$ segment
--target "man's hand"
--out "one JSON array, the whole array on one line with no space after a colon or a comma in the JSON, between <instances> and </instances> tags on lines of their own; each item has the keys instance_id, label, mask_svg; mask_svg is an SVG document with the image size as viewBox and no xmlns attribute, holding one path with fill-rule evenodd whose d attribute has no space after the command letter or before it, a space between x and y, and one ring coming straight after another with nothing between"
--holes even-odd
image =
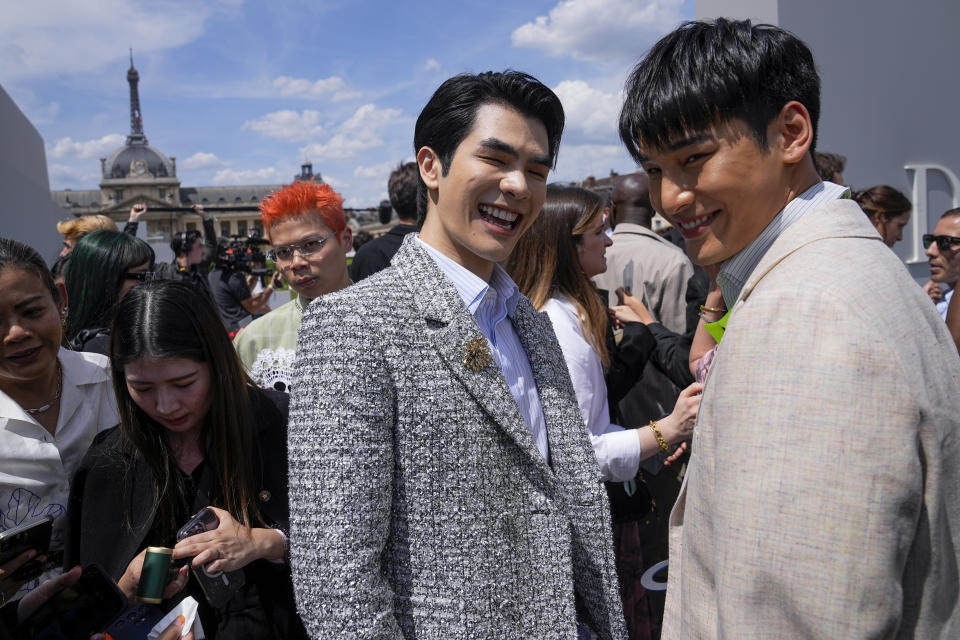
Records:
<instances>
[{"instance_id":1,"label":"man's hand","mask_svg":"<svg viewBox=\"0 0 960 640\"><path fill-rule=\"evenodd\" d=\"M129 218L128 222L139 222L143 216L147 213L147 208L146 204L141 203L137 203L132 206L130 212Z\"/></svg>"},{"instance_id":2,"label":"man's hand","mask_svg":"<svg viewBox=\"0 0 960 640\"><path fill-rule=\"evenodd\" d=\"M201 204L194 204L190 206L194 212L201 216L204 221L208 220L210 218L210 214L206 212Z\"/></svg>"},{"instance_id":3,"label":"man's hand","mask_svg":"<svg viewBox=\"0 0 960 640\"><path fill-rule=\"evenodd\" d=\"M934 303L940 302L943 295L940 285L932 280L923 285L923 289Z\"/></svg>"}]
</instances>

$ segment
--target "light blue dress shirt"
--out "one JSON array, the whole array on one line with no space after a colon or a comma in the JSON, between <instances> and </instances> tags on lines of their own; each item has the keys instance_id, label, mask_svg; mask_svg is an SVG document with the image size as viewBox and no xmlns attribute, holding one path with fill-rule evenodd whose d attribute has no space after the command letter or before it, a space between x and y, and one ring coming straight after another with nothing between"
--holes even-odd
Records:
<instances>
[{"instance_id":1,"label":"light blue dress shirt","mask_svg":"<svg viewBox=\"0 0 960 640\"><path fill-rule=\"evenodd\" d=\"M756 238L742 250L723 263L717 278L717 283L721 291L728 310L732 308L751 274L767 251L784 231L804 214L830 201L849 196L847 187L828 182L818 182L788 203Z\"/></svg>"},{"instance_id":2,"label":"light blue dress shirt","mask_svg":"<svg viewBox=\"0 0 960 640\"><path fill-rule=\"evenodd\" d=\"M532 435L534 442L544 459L548 460L548 440L542 408L528 357L510 320L521 295L516 285L502 267L494 263L493 272L489 283L424 242L417 236L418 241L453 285L489 343L494 357L518 406L520 413Z\"/></svg>"}]
</instances>

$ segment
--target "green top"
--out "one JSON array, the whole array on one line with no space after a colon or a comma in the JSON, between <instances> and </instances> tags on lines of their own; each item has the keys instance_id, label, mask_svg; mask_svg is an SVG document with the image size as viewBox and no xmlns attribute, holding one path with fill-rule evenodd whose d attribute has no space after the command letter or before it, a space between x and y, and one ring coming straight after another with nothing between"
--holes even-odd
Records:
<instances>
[{"instance_id":1,"label":"green top","mask_svg":"<svg viewBox=\"0 0 960 640\"><path fill-rule=\"evenodd\" d=\"M251 377L260 387L289 392L293 369L299 328L304 310L311 300L298 295L295 299L253 321L234 338L234 345L244 366Z\"/></svg>"}]
</instances>

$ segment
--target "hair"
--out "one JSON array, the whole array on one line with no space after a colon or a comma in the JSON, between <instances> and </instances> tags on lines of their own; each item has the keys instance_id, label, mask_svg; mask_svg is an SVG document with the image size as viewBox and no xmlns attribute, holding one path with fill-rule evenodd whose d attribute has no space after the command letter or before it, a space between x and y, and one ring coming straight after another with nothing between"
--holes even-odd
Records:
<instances>
[{"instance_id":1,"label":"hair","mask_svg":"<svg viewBox=\"0 0 960 640\"><path fill-rule=\"evenodd\" d=\"M419 168L416 162L407 162L399 165L390 175L388 182L388 193L390 202L400 220L418 220L417 201L417 192L419 176Z\"/></svg>"},{"instance_id":2,"label":"hair","mask_svg":"<svg viewBox=\"0 0 960 640\"><path fill-rule=\"evenodd\" d=\"M381 200L378 206L378 219L380 223L384 225L387 224L391 221L393 214L393 209L389 200Z\"/></svg>"},{"instance_id":3,"label":"hair","mask_svg":"<svg viewBox=\"0 0 960 640\"><path fill-rule=\"evenodd\" d=\"M910 200L901 192L894 188L886 185L878 185L856 193L853 198L868 217L880 216L884 222L888 221L910 211L912 207Z\"/></svg>"},{"instance_id":4,"label":"hair","mask_svg":"<svg viewBox=\"0 0 960 640\"><path fill-rule=\"evenodd\" d=\"M175 256L178 257L187 253L191 250L197 239L201 238L201 234L198 230L193 229L175 233L170 243L170 246Z\"/></svg>"},{"instance_id":5,"label":"hair","mask_svg":"<svg viewBox=\"0 0 960 640\"><path fill-rule=\"evenodd\" d=\"M119 299L119 293L129 269L148 263L151 270L155 259L154 251L146 242L128 234L106 230L97 230L83 237L72 252L66 271L65 283L70 301L70 307L66 327L66 339L71 342L83 329L108 328Z\"/></svg>"},{"instance_id":6,"label":"hair","mask_svg":"<svg viewBox=\"0 0 960 640\"><path fill-rule=\"evenodd\" d=\"M804 43L792 34L775 26L720 18L712 22L686 22L655 44L642 61L635 66L626 83L624 104L620 115L619 134L629 153L639 163L642 159L641 146L662 149L687 136L736 119L742 119L747 123L758 146L767 149L767 126L787 102L795 100L803 104L809 113L813 129L810 151L814 152L820 107L820 83L811 52Z\"/></svg>"},{"instance_id":7,"label":"hair","mask_svg":"<svg viewBox=\"0 0 960 640\"><path fill-rule=\"evenodd\" d=\"M374 239L371 233L361 230L354 234L352 240L352 244L354 251L358 251L360 247Z\"/></svg>"},{"instance_id":8,"label":"hair","mask_svg":"<svg viewBox=\"0 0 960 640\"><path fill-rule=\"evenodd\" d=\"M343 198L328 185L309 181L296 181L270 194L260 203L261 219L268 238L270 237L271 227L285 220L299 218L312 211L318 212L325 225L338 235L336 239L340 240L340 233L347 227L343 209Z\"/></svg>"},{"instance_id":9,"label":"hair","mask_svg":"<svg viewBox=\"0 0 960 640\"><path fill-rule=\"evenodd\" d=\"M609 355L606 347L607 311L595 285L581 267L577 249L584 233L592 229L603 214L603 199L598 194L581 187L552 184L547 187L546 199L540 214L531 227L518 241L506 264L506 270L537 309L541 310L550 298L557 294L562 294L569 298L577 308L581 332L597 353L605 370L609 367Z\"/></svg>"},{"instance_id":10,"label":"hair","mask_svg":"<svg viewBox=\"0 0 960 640\"><path fill-rule=\"evenodd\" d=\"M472 129L480 106L487 104L497 104L512 108L525 116L536 118L543 123L547 133L549 157L555 162L564 124L564 113L562 105L555 93L531 75L513 70L501 72L485 72L478 74L460 74L445 81L433 94L416 121L414 136L414 154L424 147L429 147L438 155L443 175L447 175L456 150ZM416 201L419 216L418 221L422 226L427 210L427 187L418 173L418 183Z\"/></svg>"},{"instance_id":11,"label":"hair","mask_svg":"<svg viewBox=\"0 0 960 640\"><path fill-rule=\"evenodd\" d=\"M211 406L201 427L200 443L215 480L211 498L212 504L226 510L241 523L261 522L256 506L253 471L248 463L252 454L253 423L251 397L256 388L248 377L223 327L219 314L208 296L190 284L178 281L161 280L146 282L133 288L120 302L111 329L110 353L113 383L118 405L122 435L143 455L155 482L159 523L165 538L171 539L182 522L177 521L178 505L187 498L164 427L148 416L131 397L125 379L125 366L140 358L163 359L182 358L209 365Z\"/></svg>"},{"instance_id":12,"label":"hair","mask_svg":"<svg viewBox=\"0 0 960 640\"><path fill-rule=\"evenodd\" d=\"M960 208L953 208L948 210L939 217L942 219L953 216L960 216Z\"/></svg>"},{"instance_id":13,"label":"hair","mask_svg":"<svg viewBox=\"0 0 960 640\"><path fill-rule=\"evenodd\" d=\"M86 235L97 230L105 230L118 231L118 227L112 219L104 215L98 214L75 218L70 220L58 222L56 226L58 232L66 238L64 239L76 242Z\"/></svg>"},{"instance_id":14,"label":"hair","mask_svg":"<svg viewBox=\"0 0 960 640\"><path fill-rule=\"evenodd\" d=\"M45 287L50 293L55 303L59 304L61 300L60 293L46 264L38 252L30 246L12 239L0 237L0 270L7 268L15 268L32 273L39 277Z\"/></svg>"},{"instance_id":15,"label":"hair","mask_svg":"<svg viewBox=\"0 0 960 640\"><path fill-rule=\"evenodd\" d=\"M58 278L65 279L65 271L69 261L69 253L68 255L60 256L56 259L50 267L50 272L53 279L55 282Z\"/></svg>"},{"instance_id":16,"label":"hair","mask_svg":"<svg viewBox=\"0 0 960 640\"><path fill-rule=\"evenodd\" d=\"M814 161L817 172L821 179L829 181L833 179L836 173L842 174L845 169L847 158L841 155L829 152L818 151L814 153Z\"/></svg>"}]
</instances>

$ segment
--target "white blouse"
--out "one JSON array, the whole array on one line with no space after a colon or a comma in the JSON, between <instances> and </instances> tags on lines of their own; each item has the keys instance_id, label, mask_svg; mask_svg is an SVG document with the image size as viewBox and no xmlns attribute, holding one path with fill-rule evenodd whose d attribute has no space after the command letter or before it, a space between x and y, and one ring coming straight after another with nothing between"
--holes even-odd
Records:
<instances>
[{"instance_id":1,"label":"white blouse","mask_svg":"<svg viewBox=\"0 0 960 640\"><path fill-rule=\"evenodd\" d=\"M0 531L27 523L43 515L51 515L54 519L51 552L63 548L66 523L66 510L72 476L96 434L119 423L116 400L113 391L108 358L100 354L75 352L61 348L58 357L62 366L63 381L59 416L53 436L8 395L0 391ZM18 596L35 587L41 580L33 580L23 586ZM42 579L57 575L60 571L50 571Z\"/></svg>"},{"instance_id":2,"label":"white blouse","mask_svg":"<svg viewBox=\"0 0 960 640\"><path fill-rule=\"evenodd\" d=\"M575 305L565 296L560 294L548 300L543 309L549 316L561 347L573 384L580 409L604 480L621 482L634 478L638 470L641 452L640 440L635 429L626 429L610 422L607 393L601 361L598 354L582 334Z\"/></svg>"}]
</instances>

